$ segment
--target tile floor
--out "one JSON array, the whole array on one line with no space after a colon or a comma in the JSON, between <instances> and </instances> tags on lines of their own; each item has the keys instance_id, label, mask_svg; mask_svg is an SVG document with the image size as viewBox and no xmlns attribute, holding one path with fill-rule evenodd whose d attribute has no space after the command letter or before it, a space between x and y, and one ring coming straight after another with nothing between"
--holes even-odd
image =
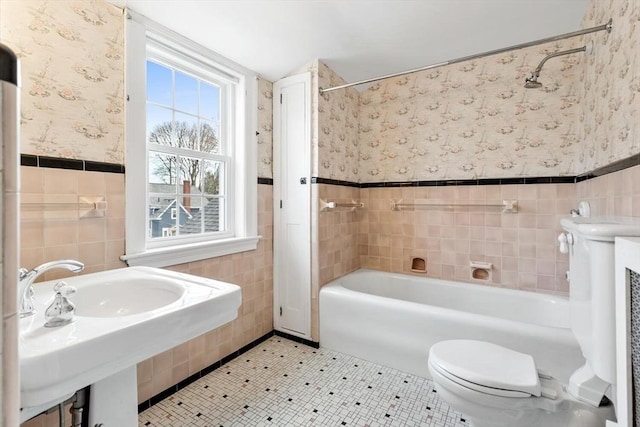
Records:
<instances>
[{"instance_id":1,"label":"tile floor","mask_svg":"<svg viewBox=\"0 0 640 427\"><path fill-rule=\"evenodd\" d=\"M139 416L139 427L159 427L198 426L203 427L236 426L401 426L468 427L468 422L439 399L431 381L326 349L315 349L275 335L254 348L143 412Z\"/></svg>"}]
</instances>

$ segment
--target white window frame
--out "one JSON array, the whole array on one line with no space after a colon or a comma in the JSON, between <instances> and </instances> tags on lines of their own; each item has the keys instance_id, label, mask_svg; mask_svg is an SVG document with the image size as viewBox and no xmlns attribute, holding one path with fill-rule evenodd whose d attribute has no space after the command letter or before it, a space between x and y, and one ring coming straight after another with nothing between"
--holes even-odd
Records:
<instances>
[{"instance_id":1,"label":"white window frame","mask_svg":"<svg viewBox=\"0 0 640 427\"><path fill-rule=\"evenodd\" d=\"M140 265L163 267L256 249L260 237L257 233L257 151L255 140L257 107L257 77L255 73L132 11L126 10L126 41L125 82L127 98L126 107L126 172L125 176L126 194L126 253L120 258L130 266ZM170 58L173 67L182 63L205 70L209 69L233 82L235 107L230 125L233 129L234 140L229 154L233 159L230 165L227 186L231 217L227 218L228 234L214 240L209 234L177 239L158 239L160 243L152 242L147 238L148 220L148 169L146 132L146 61L164 53ZM152 56L148 56L148 45L153 52Z\"/></svg>"}]
</instances>

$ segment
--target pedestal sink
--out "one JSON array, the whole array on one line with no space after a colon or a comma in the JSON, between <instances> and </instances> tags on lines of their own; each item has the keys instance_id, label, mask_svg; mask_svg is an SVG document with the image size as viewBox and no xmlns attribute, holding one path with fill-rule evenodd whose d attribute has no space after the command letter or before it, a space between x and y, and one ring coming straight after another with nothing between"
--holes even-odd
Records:
<instances>
[{"instance_id":1,"label":"pedestal sink","mask_svg":"<svg viewBox=\"0 0 640 427\"><path fill-rule=\"evenodd\" d=\"M63 279L78 290L71 299L76 306L76 320L71 324L55 328L44 328L44 313L54 294L53 287L58 281L44 282L35 286L36 315L20 320L19 350L21 383L21 422L64 400L80 389L92 384L90 415L124 412L129 419L107 420L92 418L90 425L102 422L105 426L134 427L137 404L136 398L135 365L143 360L170 349L234 319L241 302L240 288L235 285L171 271L146 267L131 267ZM127 401L94 401L109 396L111 388Z\"/></svg>"}]
</instances>

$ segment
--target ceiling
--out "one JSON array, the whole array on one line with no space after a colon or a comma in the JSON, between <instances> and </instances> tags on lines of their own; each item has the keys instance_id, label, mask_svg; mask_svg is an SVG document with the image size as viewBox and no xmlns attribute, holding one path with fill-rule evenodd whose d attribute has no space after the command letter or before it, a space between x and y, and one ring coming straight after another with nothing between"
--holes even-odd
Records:
<instances>
[{"instance_id":1,"label":"ceiling","mask_svg":"<svg viewBox=\"0 0 640 427\"><path fill-rule=\"evenodd\" d=\"M125 6L165 26L254 71L267 80L276 81L317 57L349 82L419 67L573 31L578 30L589 0L154 0L110 0L114 5Z\"/></svg>"}]
</instances>

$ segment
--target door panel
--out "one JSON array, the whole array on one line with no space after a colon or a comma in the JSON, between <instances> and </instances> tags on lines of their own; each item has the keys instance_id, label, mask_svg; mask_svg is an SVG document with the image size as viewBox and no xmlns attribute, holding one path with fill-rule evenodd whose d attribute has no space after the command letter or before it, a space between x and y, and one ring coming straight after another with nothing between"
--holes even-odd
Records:
<instances>
[{"instance_id":1,"label":"door panel","mask_svg":"<svg viewBox=\"0 0 640 427\"><path fill-rule=\"evenodd\" d=\"M280 80L274 84L274 259L274 324L276 329L304 337L310 338L310 288L311 284L310 235L310 105L310 75L308 73Z\"/></svg>"}]
</instances>

